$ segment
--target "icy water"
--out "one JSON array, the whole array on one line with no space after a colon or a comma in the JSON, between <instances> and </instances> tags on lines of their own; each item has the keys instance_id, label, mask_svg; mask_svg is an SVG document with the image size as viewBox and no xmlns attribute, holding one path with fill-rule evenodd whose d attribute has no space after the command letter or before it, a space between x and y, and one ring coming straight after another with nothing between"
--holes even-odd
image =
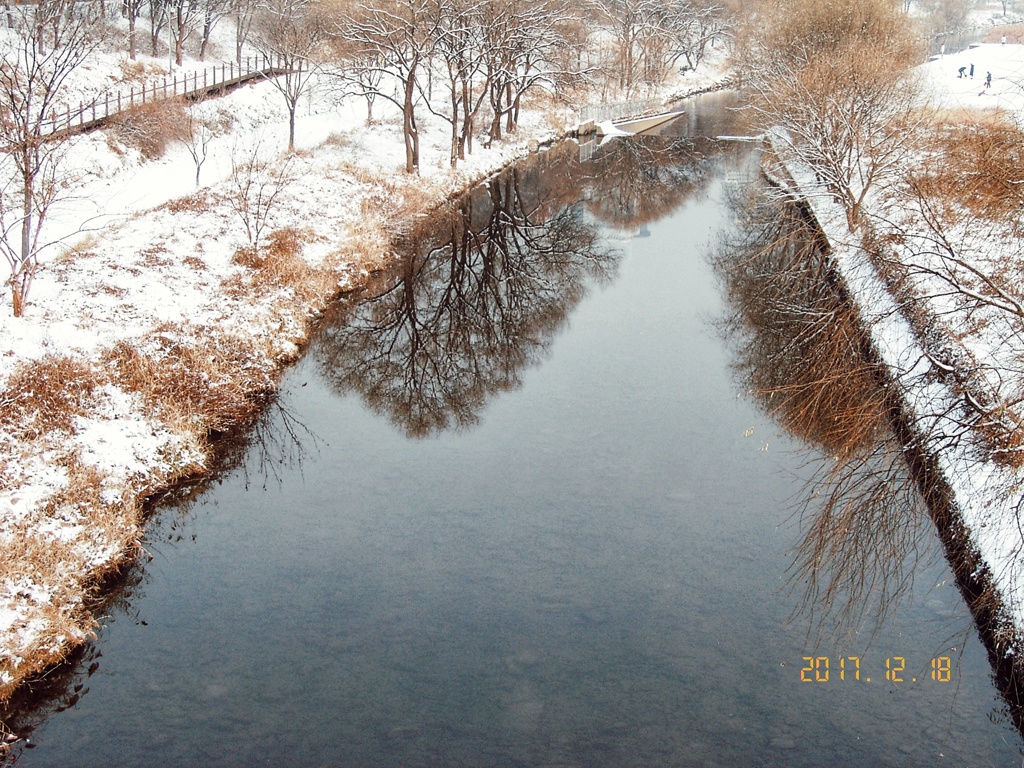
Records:
<instances>
[{"instance_id":1,"label":"icy water","mask_svg":"<svg viewBox=\"0 0 1024 768\"><path fill-rule=\"evenodd\" d=\"M758 220L734 221L737 203L756 175L756 146L695 137L736 131L709 98L672 129L683 139L609 143L581 164L576 146L556 147L403 237L410 260L327 317L310 353L285 377L281 395L235 468L154 518L146 545L153 557L112 600L99 638L75 667L53 674L55 698L10 720L32 738L19 746L20 766L1019 766L1022 752L972 625L901 468L875 447L850 472L883 465L885 484L904 487L877 510L879 538L846 542L840 524L821 560L864 549L862 559L833 570L864 574L870 587L853 604L788 582L807 551L800 538L820 513L819 459L846 439L833 426L878 409L854 360L838 391L819 398L809 371L829 356L811 343L839 335L807 333L794 345L784 326L822 313L798 311L780 327L778 306L821 292L806 272L776 286L772 252L748 259ZM871 614L821 637L846 604ZM913 569L872 557L882 551L913 554Z\"/></svg>"}]
</instances>

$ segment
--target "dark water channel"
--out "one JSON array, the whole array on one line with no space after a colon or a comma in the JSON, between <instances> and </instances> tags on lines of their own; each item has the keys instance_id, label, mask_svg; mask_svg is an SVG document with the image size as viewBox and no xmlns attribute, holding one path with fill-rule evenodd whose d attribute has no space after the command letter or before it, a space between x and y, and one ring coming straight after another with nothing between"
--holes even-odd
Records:
<instances>
[{"instance_id":1,"label":"dark water channel","mask_svg":"<svg viewBox=\"0 0 1024 768\"><path fill-rule=\"evenodd\" d=\"M410 258L365 296L336 307L235 468L154 519L146 548L154 555L111 602L99 639L76 666L53 674L55 697L7 718L32 739L15 751L24 766L1004 766L1021 764L1020 740L992 683L990 668L887 429L875 372L858 360L859 337L797 215L738 205L756 183L756 145L703 138L736 131L719 100L707 98L663 138L607 144L583 164L574 145L553 147L402 238Z\"/></svg>"}]
</instances>

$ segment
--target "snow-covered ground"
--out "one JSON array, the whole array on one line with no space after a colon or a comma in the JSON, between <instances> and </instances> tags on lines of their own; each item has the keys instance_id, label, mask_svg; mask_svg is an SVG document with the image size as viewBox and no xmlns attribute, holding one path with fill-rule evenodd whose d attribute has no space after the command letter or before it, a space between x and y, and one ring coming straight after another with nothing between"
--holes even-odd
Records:
<instances>
[{"instance_id":1,"label":"snow-covered ground","mask_svg":"<svg viewBox=\"0 0 1024 768\"><path fill-rule=\"evenodd\" d=\"M965 51L948 54L934 58L921 68L928 90L938 105L951 108L982 109L997 108L1019 113L1024 102L1024 61L1021 44L981 43ZM991 73L991 87L985 87L987 73ZM966 68L965 76L960 78L958 71L960 67ZM972 64L974 68L973 78L969 75Z\"/></svg>"},{"instance_id":2,"label":"snow-covered ground","mask_svg":"<svg viewBox=\"0 0 1024 768\"><path fill-rule=\"evenodd\" d=\"M46 237L64 242L44 254L23 318L12 317L9 290L0 291L0 552L0 701L24 678L58 659L87 636L94 622L83 608L84 593L96 577L128 562L140 551L142 499L175 480L204 470L210 460L207 432L224 427L218 410L235 407L240 396L273 388L277 372L297 354L323 304L388 259L388 233L405 220L575 126L575 113L544 96L527 105L516 134L486 150L478 143L456 172L449 169L449 126L420 109L421 159L419 176L405 174L400 115L378 98L370 126L362 99L337 99L330 78L323 77L302 104L297 124L297 152L285 161L287 119L282 97L268 82L250 85L192 108L225 126L213 140L196 189L194 161L184 144L172 145L161 158L148 161L106 129L75 138L68 160L81 176L73 196L55 209L47 225ZM258 183L283 183L261 241L283 243L275 260L251 257L243 218L232 208L234 161L254 152L281 170L276 178L260 170ZM722 80L723 57L717 63L665 85L664 95L705 90ZM83 83L115 79L123 64L112 57L83 73ZM161 60L142 57L145 71L160 73ZM49 410L56 401L65 418L54 423Z\"/></svg>"}]
</instances>

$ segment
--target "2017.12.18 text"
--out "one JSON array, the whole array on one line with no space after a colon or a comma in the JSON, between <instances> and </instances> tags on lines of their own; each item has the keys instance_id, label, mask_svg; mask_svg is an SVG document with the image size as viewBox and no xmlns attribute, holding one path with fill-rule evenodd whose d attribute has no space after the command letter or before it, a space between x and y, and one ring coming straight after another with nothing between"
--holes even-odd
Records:
<instances>
[{"instance_id":1,"label":"2017.12.18 text","mask_svg":"<svg viewBox=\"0 0 1024 768\"><path fill-rule=\"evenodd\" d=\"M835 658L827 656L802 656L803 665L800 672L800 683L856 682L870 682L883 679L892 683L916 683L923 681L946 683L952 681L952 666L951 657L945 656L934 657L930 661L930 667L915 675L908 672L907 658L900 656L885 658L884 671L880 664L873 675L868 665L862 665L861 656L846 656Z\"/></svg>"}]
</instances>

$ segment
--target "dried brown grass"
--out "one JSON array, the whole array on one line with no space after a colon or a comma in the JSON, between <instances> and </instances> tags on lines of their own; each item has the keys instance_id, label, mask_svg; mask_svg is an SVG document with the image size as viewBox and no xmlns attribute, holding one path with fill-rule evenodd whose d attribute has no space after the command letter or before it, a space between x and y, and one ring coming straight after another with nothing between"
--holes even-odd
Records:
<instances>
[{"instance_id":1,"label":"dried brown grass","mask_svg":"<svg viewBox=\"0 0 1024 768\"><path fill-rule=\"evenodd\" d=\"M166 70L156 64L147 64L141 61L122 60L119 64L122 81L129 82L142 82L152 75L166 74Z\"/></svg>"},{"instance_id":2,"label":"dried brown grass","mask_svg":"<svg viewBox=\"0 0 1024 768\"><path fill-rule=\"evenodd\" d=\"M234 295L241 295L256 288L289 289L294 292L295 298L303 303L320 304L331 292L331 276L329 270L310 264L302 255L303 247L317 238L311 229L287 227L273 231L262 246L255 248L250 246L238 249L233 256L233 262L253 271L252 279L246 284L237 283L231 287Z\"/></svg>"},{"instance_id":3,"label":"dried brown grass","mask_svg":"<svg viewBox=\"0 0 1024 768\"><path fill-rule=\"evenodd\" d=\"M190 214L195 213L202 213L211 209L213 205L210 193L204 189L196 192L190 195L174 199L166 203L166 209L170 212L175 214L186 213Z\"/></svg>"},{"instance_id":4,"label":"dried brown grass","mask_svg":"<svg viewBox=\"0 0 1024 768\"><path fill-rule=\"evenodd\" d=\"M984 42L991 43L1000 43L1004 35L1007 43L1015 44L1024 43L1024 24L1014 24L1010 25L996 27L989 30L983 39Z\"/></svg>"},{"instance_id":5,"label":"dried brown grass","mask_svg":"<svg viewBox=\"0 0 1024 768\"><path fill-rule=\"evenodd\" d=\"M74 243L70 245L63 251L59 255L56 260L59 263L72 263L78 260L78 259L95 255L95 251L100 241L99 237L94 233L86 233Z\"/></svg>"},{"instance_id":6,"label":"dried brown grass","mask_svg":"<svg viewBox=\"0 0 1024 768\"><path fill-rule=\"evenodd\" d=\"M334 146L342 148L349 147L352 143L351 137L347 133L339 132L331 132L328 136L322 143L321 146L327 147Z\"/></svg>"},{"instance_id":7,"label":"dried brown grass","mask_svg":"<svg viewBox=\"0 0 1024 768\"><path fill-rule=\"evenodd\" d=\"M86 362L63 356L47 356L40 360L20 364L10 376L6 388L0 395L0 424L19 441L31 441L56 432L71 432L75 418L86 413L88 403L95 389L103 382L102 375Z\"/></svg>"},{"instance_id":8,"label":"dried brown grass","mask_svg":"<svg viewBox=\"0 0 1024 768\"><path fill-rule=\"evenodd\" d=\"M185 111L185 101L179 98L172 98L137 106L112 117L110 121L112 132L124 145L137 149L144 158L151 160L161 157L170 145L181 140L187 135L188 123Z\"/></svg>"},{"instance_id":9,"label":"dried brown grass","mask_svg":"<svg viewBox=\"0 0 1024 768\"><path fill-rule=\"evenodd\" d=\"M250 419L256 407L248 386L255 383L260 390L270 384L266 381L253 382L239 373L248 370L246 350L221 338L215 342L188 344L175 340L170 333L152 336L144 351L129 342L118 342L103 361L112 366L117 383L127 390L139 393L152 413L171 427L190 432L198 429L201 433L222 433L234 428Z\"/></svg>"},{"instance_id":10,"label":"dried brown grass","mask_svg":"<svg viewBox=\"0 0 1024 768\"><path fill-rule=\"evenodd\" d=\"M949 116L935 128L935 152L913 179L923 194L947 207L962 206L978 217L996 219L1019 212L1024 204L1024 132L1003 114L963 113Z\"/></svg>"},{"instance_id":11,"label":"dried brown grass","mask_svg":"<svg viewBox=\"0 0 1024 768\"><path fill-rule=\"evenodd\" d=\"M408 226L413 218L435 207L441 195L439 191L424 183L421 179L409 180L402 178L396 180L375 178L368 174L362 174L370 188L360 202L360 211L364 219L374 219L388 222L390 228L401 230Z\"/></svg>"},{"instance_id":12,"label":"dried brown grass","mask_svg":"<svg viewBox=\"0 0 1024 768\"><path fill-rule=\"evenodd\" d=\"M972 426L979 438L981 444L992 459L1003 465L1020 469L1024 464L1024 420L1012 406L1005 402L997 402L985 411L984 415Z\"/></svg>"}]
</instances>

